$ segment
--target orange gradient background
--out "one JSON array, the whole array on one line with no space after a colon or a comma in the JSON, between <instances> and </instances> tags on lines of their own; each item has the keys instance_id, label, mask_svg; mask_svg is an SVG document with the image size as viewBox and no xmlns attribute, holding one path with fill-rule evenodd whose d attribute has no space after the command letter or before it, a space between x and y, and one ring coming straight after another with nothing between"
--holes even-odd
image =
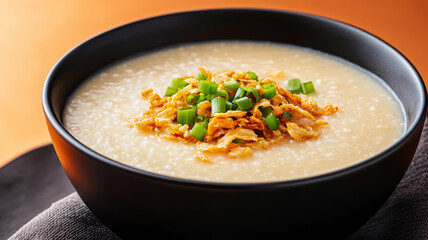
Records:
<instances>
[{"instance_id":1,"label":"orange gradient background","mask_svg":"<svg viewBox=\"0 0 428 240\"><path fill-rule=\"evenodd\" d=\"M50 142L41 104L41 94L44 81L52 66L69 50L83 41L101 32L126 23L148 17L180 11L214 8L224 8L233 7L281 9L308 13L327 17L345 22L361 28L378 36L402 52L416 67L424 79L428 79L428 31L428 1L422 0L362 0L358 1L340 0L229 0L206 1L194 0L123 0L119 1L109 0L98 1L86 0L59 1L55 0L18 0L14 1L0 0L0 140L0 167L27 151Z\"/></svg>"}]
</instances>

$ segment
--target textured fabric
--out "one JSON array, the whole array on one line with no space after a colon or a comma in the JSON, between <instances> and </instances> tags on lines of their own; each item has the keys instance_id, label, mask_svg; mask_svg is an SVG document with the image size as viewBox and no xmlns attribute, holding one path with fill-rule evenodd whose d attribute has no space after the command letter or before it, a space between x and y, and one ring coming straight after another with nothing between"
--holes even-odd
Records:
<instances>
[{"instance_id":1,"label":"textured fabric","mask_svg":"<svg viewBox=\"0 0 428 240\"><path fill-rule=\"evenodd\" d=\"M72 194L52 204L52 206L34 218L14 234L10 239L26 239L30 240L37 239L91 239L95 240L100 239L120 239L99 221L89 210L76 193L72 193Z\"/></svg>"},{"instance_id":2,"label":"textured fabric","mask_svg":"<svg viewBox=\"0 0 428 240\"><path fill-rule=\"evenodd\" d=\"M407 172L397 188L392 195L380 210L360 229L349 238L349 240L392 239L410 239L415 240L424 239L428 239L428 124L426 121L421 140L414 158ZM74 193L55 203L49 208L34 218L13 235L10 239L120 239L95 218L76 193Z\"/></svg>"}]
</instances>

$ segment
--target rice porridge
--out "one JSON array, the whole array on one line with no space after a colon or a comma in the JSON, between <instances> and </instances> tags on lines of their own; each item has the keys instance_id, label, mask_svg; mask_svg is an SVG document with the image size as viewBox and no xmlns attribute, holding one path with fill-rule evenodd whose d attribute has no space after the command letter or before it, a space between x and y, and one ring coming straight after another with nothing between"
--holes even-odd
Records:
<instances>
[{"instance_id":1,"label":"rice porridge","mask_svg":"<svg viewBox=\"0 0 428 240\"><path fill-rule=\"evenodd\" d=\"M372 74L339 58L308 49L289 45L247 41L215 41L176 46L132 57L113 64L97 72L78 88L68 100L63 116L64 125L69 132L82 143L100 154L127 165L154 173L188 179L221 182L264 182L295 179L317 175L353 165L377 154L393 144L404 133L406 122L401 104L395 96L382 81ZM172 78L196 75L200 66L213 72L228 70L256 72L259 77L270 77L279 86L286 87L289 79L298 78L303 82L312 81L317 92L308 95L316 100L321 107L328 101L339 109L333 114L319 117L328 123L328 127L321 127L318 139L297 142L294 138L286 138L267 149L255 149L250 156L243 158L230 158L227 154L217 153L208 153L209 163L195 161L195 156L199 154L196 144L167 140L152 132L143 131L129 126L130 119L140 116L149 108L149 103L141 97L141 91L150 88L162 97Z\"/></svg>"}]
</instances>

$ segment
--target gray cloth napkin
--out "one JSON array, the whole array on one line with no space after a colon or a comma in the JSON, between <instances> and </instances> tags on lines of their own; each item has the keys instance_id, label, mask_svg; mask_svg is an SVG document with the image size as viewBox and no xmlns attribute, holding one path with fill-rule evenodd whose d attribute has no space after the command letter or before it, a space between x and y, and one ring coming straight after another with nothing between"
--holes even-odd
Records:
<instances>
[{"instance_id":1,"label":"gray cloth napkin","mask_svg":"<svg viewBox=\"0 0 428 240\"><path fill-rule=\"evenodd\" d=\"M52 204L49 208L38 215L26 224L12 236L8 239L95 239L120 239L99 221L89 210L80 198L76 192L74 192L68 196Z\"/></svg>"},{"instance_id":2,"label":"gray cloth napkin","mask_svg":"<svg viewBox=\"0 0 428 240\"><path fill-rule=\"evenodd\" d=\"M428 239L428 123L426 121L421 139L416 154L408 170L397 188L392 195L379 211L361 228L348 239L350 240L369 239ZM89 210L76 193L74 193L54 203L49 208L34 218L14 234L10 239L116 239L120 239L99 221Z\"/></svg>"}]
</instances>

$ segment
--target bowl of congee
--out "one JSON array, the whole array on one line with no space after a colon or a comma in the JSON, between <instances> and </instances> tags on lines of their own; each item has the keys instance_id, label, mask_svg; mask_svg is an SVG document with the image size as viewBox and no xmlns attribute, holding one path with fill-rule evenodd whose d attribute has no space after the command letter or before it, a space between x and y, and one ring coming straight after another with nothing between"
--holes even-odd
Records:
<instances>
[{"instance_id":1,"label":"bowl of congee","mask_svg":"<svg viewBox=\"0 0 428 240\"><path fill-rule=\"evenodd\" d=\"M427 110L426 90L420 75L405 57L388 44L371 34L342 22L302 13L253 9L217 9L172 14L137 21L108 31L90 39L70 51L55 65L47 78L43 92L43 105L50 134L57 154L72 184L83 201L100 221L122 238L153 236L160 238L258 238L263 237L304 238L345 238L362 226L386 201L402 178L412 159L419 141Z\"/></svg>"}]
</instances>

